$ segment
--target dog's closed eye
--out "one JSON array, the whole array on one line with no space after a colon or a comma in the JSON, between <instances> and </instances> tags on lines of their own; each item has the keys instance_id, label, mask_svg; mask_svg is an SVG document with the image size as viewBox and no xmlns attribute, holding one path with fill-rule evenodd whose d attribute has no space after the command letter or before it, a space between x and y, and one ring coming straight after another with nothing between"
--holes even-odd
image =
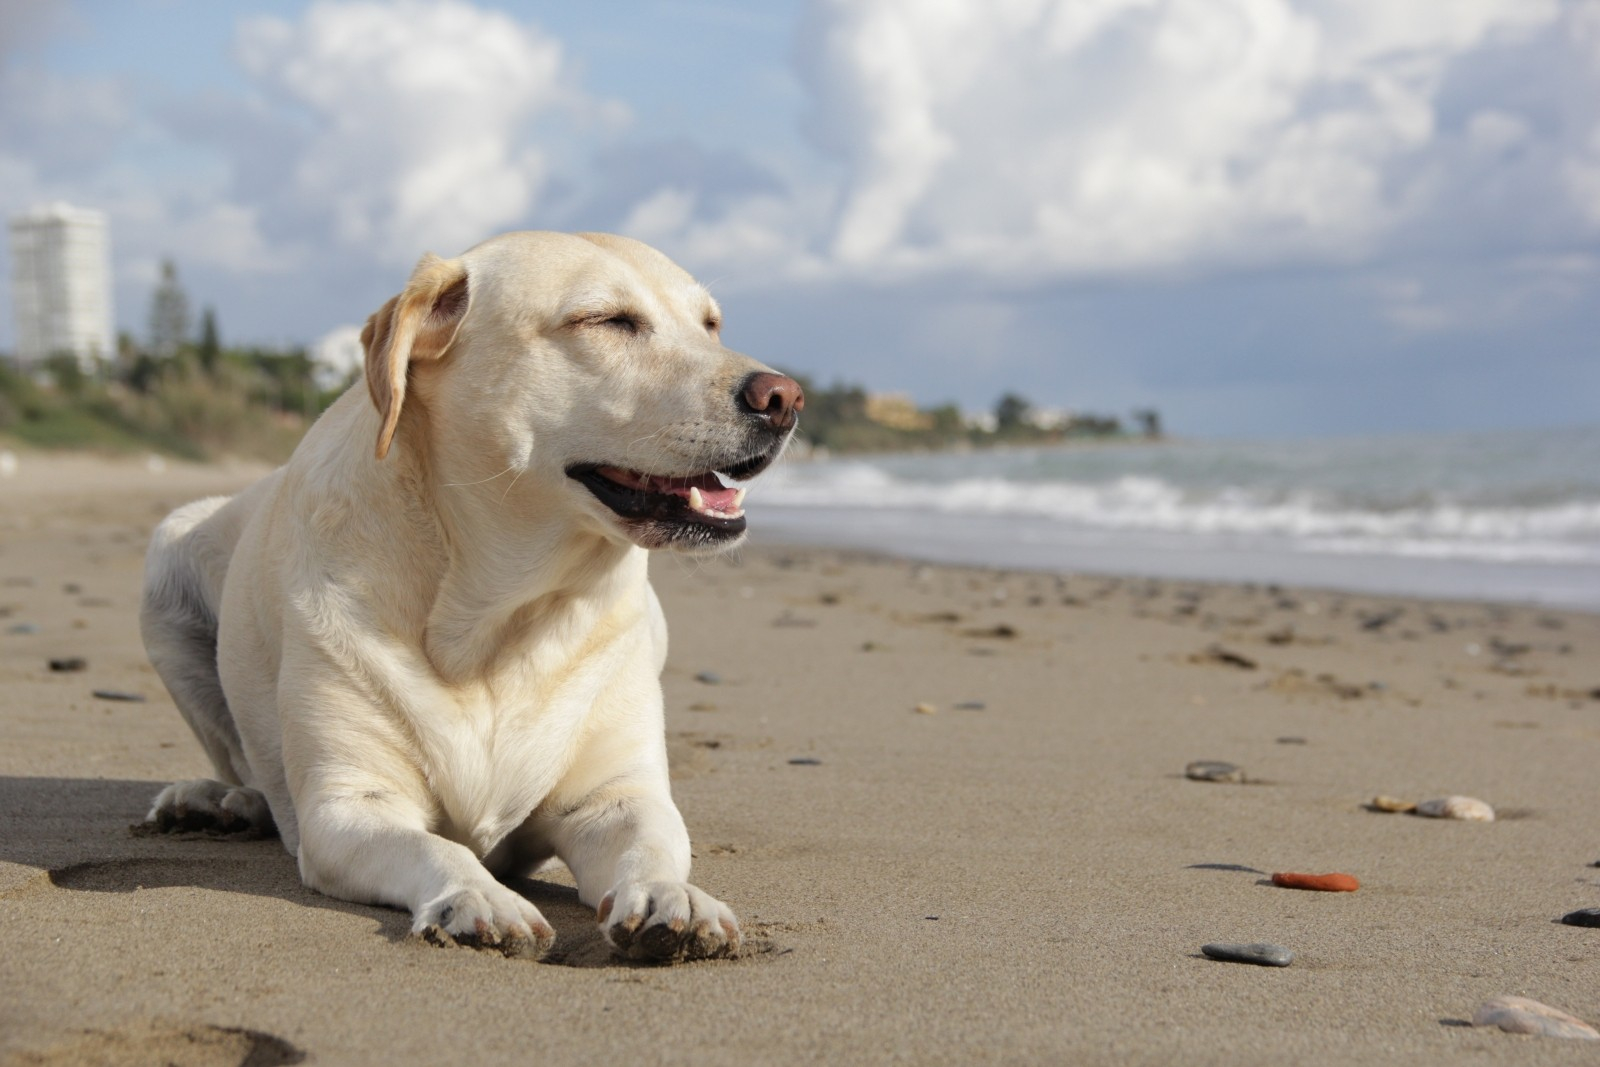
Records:
<instances>
[{"instance_id":1,"label":"dog's closed eye","mask_svg":"<svg viewBox=\"0 0 1600 1067\"><path fill-rule=\"evenodd\" d=\"M630 335L639 333L646 329L646 324L640 316L630 312L618 312L597 320L594 324L602 327L624 331Z\"/></svg>"}]
</instances>

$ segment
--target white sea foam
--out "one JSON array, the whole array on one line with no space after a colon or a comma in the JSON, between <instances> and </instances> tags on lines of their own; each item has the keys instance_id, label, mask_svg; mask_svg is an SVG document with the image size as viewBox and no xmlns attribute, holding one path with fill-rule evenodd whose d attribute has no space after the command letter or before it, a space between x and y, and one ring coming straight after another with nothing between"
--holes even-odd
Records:
<instances>
[{"instance_id":1,"label":"white sea foam","mask_svg":"<svg viewBox=\"0 0 1600 1067\"><path fill-rule=\"evenodd\" d=\"M791 466L773 473L759 489L759 506L820 508L1019 518L1086 530L1139 532L1191 536L1195 542L1228 543L1236 547L1257 544L1315 553L1372 553L1419 558L1600 564L1600 499L1577 499L1534 505L1466 502L1438 493L1416 492L1405 505L1353 505L1350 494L1323 489L1282 489L1240 485L1184 486L1150 475L1125 475L1096 482L1059 479L1023 481L995 475L934 480L904 476L873 462L835 462Z\"/></svg>"}]
</instances>

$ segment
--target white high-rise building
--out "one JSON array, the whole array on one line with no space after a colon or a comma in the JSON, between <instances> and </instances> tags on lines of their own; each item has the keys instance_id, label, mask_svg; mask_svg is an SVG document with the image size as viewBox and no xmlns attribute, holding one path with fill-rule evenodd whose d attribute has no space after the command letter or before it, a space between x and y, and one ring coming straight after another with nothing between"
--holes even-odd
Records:
<instances>
[{"instance_id":1,"label":"white high-rise building","mask_svg":"<svg viewBox=\"0 0 1600 1067\"><path fill-rule=\"evenodd\" d=\"M86 367L96 359L111 359L115 356L108 229L104 214L57 202L10 219L17 362L23 367L32 366L54 353L74 353Z\"/></svg>"}]
</instances>

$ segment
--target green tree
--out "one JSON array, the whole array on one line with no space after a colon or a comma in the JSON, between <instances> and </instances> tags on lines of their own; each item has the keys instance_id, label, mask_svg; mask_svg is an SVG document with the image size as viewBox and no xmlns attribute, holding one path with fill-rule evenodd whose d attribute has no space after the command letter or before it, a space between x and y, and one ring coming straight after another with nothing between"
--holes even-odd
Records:
<instances>
[{"instance_id":1,"label":"green tree","mask_svg":"<svg viewBox=\"0 0 1600 1067\"><path fill-rule=\"evenodd\" d=\"M1143 408L1132 411L1132 417L1139 426L1139 431L1145 438L1155 440L1163 437L1162 421L1159 411L1154 408Z\"/></svg>"},{"instance_id":2,"label":"green tree","mask_svg":"<svg viewBox=\"0 0 1600 1067\"><path fill-rule=\"evenodd\" d=\"M932 417L932 433L941 438L952 439L964 436L965 430L963 418L959 407L952 402L932 409L930 413Z\"/></svg>"},{"instance_id":3,"label":"green tree","mask_svg":"<svg viewBox=\"0 0 1600 1067\"><path fill-rule=\"evenodd\" d=\"M1001 433L1014 432L1028 426L1027 417L1031 409L1030 402L1015 393L1006 393L997 403L995 409L997 432Z\"/></svg>"},{"instance_id":4,"label":"green tree","mask_svg":"<svg viewBox=\"0 0 1600 1067\"><path fill-rule=\"evenodd\" d=\"M209 376L214 376L221 349L214 310L208 306L202 312L200 336L196 352L198 361L203 371Z\"/></svg>"},{"instance_id":5,"label":"green tree","mask_svg":"<svg viewBox=\"0 0 1600 1067\"><path fill-rule=\"evenodd\" d=\"M153 294L150 315L150 351L156 358L165 359L175 357L190 341L190 314L188 297L178 280L176 264L170 259L164 259L161 266L161 280Z\"/></svg>"}]
</instances>

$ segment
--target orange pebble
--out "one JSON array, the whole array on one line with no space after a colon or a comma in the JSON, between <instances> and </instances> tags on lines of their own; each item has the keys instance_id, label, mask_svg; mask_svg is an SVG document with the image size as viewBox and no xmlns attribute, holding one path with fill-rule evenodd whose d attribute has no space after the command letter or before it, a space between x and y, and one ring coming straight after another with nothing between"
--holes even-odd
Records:
<instances>
[{"instance_id":1,"label":"orange pebble","mask_svg":"<svg viewBox=\"0 0 1600 1067\"><path fill-rule=\"evenodd\" d=\"M1315 874L1283 872L1274 874L1270 877L1274 885L1290 888L1334 892L1355 892L1359 887L1359 882L1354 876L1342 873Z\"/></svg>"}]
</instances>

